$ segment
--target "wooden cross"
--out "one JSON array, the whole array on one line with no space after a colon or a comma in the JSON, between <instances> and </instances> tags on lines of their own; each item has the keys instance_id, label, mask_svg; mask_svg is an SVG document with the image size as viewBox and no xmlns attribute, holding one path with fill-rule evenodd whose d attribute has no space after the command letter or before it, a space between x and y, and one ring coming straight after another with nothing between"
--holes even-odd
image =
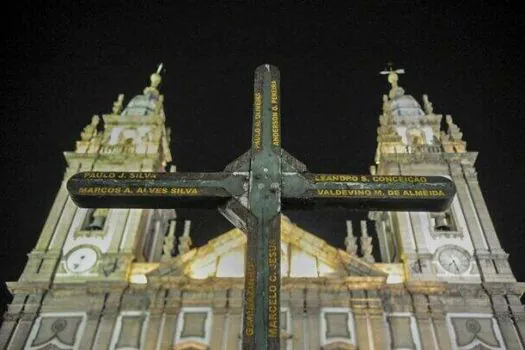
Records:
<instances>
[{"instance_id":1,"label":"wooden cross","mask_svg":"<svg viewBox=\"0 0 525 350\"><path fill-rule=\"evenodd\" d=\"M260 65L255 72L253 116L251 149L227 166L223 172L205 173L100 172L85 172L74 175L68 182L67 186L74 202L82 207L143 208L219 208L222 214L247 234L247 248L245 258L245 279L243 321L243 349L280 349L280 214L283 209L308 209L331 206L370 211L443 211L451 204L456 188L448 178L432 176L407 176L332 174L313 174L308 172L306 166L281 148L280 79L279 69L270 65Z\"/></svg>"}]
</instances>

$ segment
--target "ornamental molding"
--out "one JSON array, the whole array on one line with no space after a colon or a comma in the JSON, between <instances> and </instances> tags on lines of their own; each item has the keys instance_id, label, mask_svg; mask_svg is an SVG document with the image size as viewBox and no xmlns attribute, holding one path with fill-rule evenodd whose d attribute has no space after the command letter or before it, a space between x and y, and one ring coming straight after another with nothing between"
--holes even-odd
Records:
<instances>
[{"instance_id":1,"label":"ornamental molding","mask_svg":"<svg viewBox=\"0 0 525 350\"><path fill-rule=\"evenodd\" d=\"M411 293L424 294L426 295L431 294L444 294L447 290L447 283L443 282L433 281L410 281L406 283L407 290Z\"/></svg>"},{"instance_id":2,"label":"ornamental molding","mask_svg":"<svg viewBox=\"0 0 525 350\"><path fill-rule=\"evenodd\" d=\"M157 113L153 113L149 115L145 116L131 115L122 116L117 114L105 114L102 116L104 123L107 127L116 125L120 126L129 127L134 127L148 125L160 126L164 124L165 118L162 111L158 111Z\"/></svg>"},{"instance_id":3,"label":"ornamental molding","mask_svg":"<svg viewBox=\"0 0 525 350\"><path fill-rule=\"evenodd\" d=\"M460 296L464 298L472 298L477 299L486 298L487 294L486 290L481 285L475 284L447 284L448 293L447 294L451 296Z\"/></svg>"},{"instance_id":4,"label":"ornamental molding","mask_svg":"<svg viewBox=\"0 0 525 350\"><path fill-rule=\"evenodd\" d=\"M386 162L390 162L403 164L410 163L421 163L425 162L427 163L450 164L469 165L473 166L477 158L478 152L451 153L440 151L438 152L403 153L385 153L381 152L379 155L379 160L381 163ZM438 146L430 146L433 147L440 147Z\"/></svg>"},{"instance_id":5,"label":"ornamental molding","mask_svg":"<svg viewBox=\"0 0 525 350\"><path fill-rule=\"evenodd\" d=\"M8 289L11 294L35 294L40 295L44 293L49 290L51 285L50 281L41 282L23 281L16 282L6 282Z\"/></svg>"},{"instance_id":6,"label":"ornamental molding","mask_svg":"<svg viewBox=\"0 0 525 350\"><path fill-rule=\"evenodd\" d=\"M509 283L493 282L487 282L483 283L483 287L489 295L505 295L510 294L520 296L525 292L525 282L513 282Z\"/></svg>"}]
</instances>

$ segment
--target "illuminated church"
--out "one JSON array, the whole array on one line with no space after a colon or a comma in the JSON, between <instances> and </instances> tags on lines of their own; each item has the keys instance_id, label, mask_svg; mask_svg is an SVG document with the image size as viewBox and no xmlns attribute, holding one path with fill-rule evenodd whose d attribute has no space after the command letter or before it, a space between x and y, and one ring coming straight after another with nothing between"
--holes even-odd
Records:
<instances>
[{"instance_id":1,"label":"illuminated church","mask_svg":"<svg viewBox=\"0 0 525 350\"><path fill-rule=\"evenodd\" d=\"M370 212L369 218L377 233L380 261L374 259L372 237L368 234L366 222L348 223L344 249L332 246L282 216L281 232L281 349L371 349L525 349L525 310L520 301L525 285L516 281L508 262L508 255L501 246L479 186L475 165L477 152L468 151L460 129L448 114L442 124L442 115L435 113L427 96L423 94L422 105L398 85L398 71L388 71L391 91L383 97L383 108L379 118L377 153L370 173L380 175L444 175L454 181L458 192L449 210L439 213L415 212ZM110 114L94 117L82 131L73 151L66 151L67 169L46 222L19 281L6 283L14 298L7 311L0 332L0 347L8 349L241 349L245 236L238 228L220 234L201 247L192 246L189 222L177 222L175 210L129 209L82 209L73 204L66 189L67 178L80 171L163 171L171 160L169 128L165 124L163 98L158 89L161 79L159 73L153 73L149 87L126 103L120 94Z\"/></svg>"}]
</instances>

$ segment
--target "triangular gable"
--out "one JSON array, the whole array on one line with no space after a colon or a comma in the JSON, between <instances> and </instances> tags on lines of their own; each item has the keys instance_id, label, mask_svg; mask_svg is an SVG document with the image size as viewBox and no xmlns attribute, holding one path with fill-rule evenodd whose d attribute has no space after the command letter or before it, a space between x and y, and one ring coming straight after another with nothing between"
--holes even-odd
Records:
<instances>
[{"instance_id":1,"label":"triangular gable","mask_svg":"<svg viewBox=\"0 0 525 350\"><path fill-rule=\"evenodd\" d=\"M294 224L285 216L281 214L281 276L295 278L336 277L358 276L387 277L387 273L360 259L330 245L325 241L306 231ZM148 273L148 276L184 276L194 279L204 279L209 277L222 278L244 278L244 257L246 246L246 235L240 230L235 228L211 240L207 244L189 251L166 262L160 263L157 269Z\"/></svg>"}]
</instances>

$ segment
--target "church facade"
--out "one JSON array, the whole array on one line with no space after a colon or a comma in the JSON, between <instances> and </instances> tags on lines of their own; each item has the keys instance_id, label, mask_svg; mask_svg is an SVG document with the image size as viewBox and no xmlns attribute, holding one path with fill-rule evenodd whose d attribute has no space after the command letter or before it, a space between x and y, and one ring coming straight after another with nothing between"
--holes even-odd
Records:
<instances>
[{"instance_id":1,"label":"church facade","mask_svg":"<svg viewBox=\"0 0 525 350\"><path fill-rule=\"evenodd\" d=\"M392 86L389 94L383 96L383 110L379 118L378 141L375 163L370 169L371 175L443 175L454 181L457 193L449 210L439 213L415 212L371 212L368 219L377 233L380 261L376 261L372 253L373 244L364 221L354 226L349 220L344 250L334 247L290 221L285 215L281 219L281 349L415 349L525 349L525 310L519 299L525 290L525 283L516 282L508 262L508 255L501 246L479 186L475 165L477 152L468 151L460 130L450 116L436 115L427 96L423 95L423 107L398 85L398 71L386 72ZM103 127L97 115L82 131L74 151L64 153L68 165L63 180L35 248L28 255L28 261L19 281L6 283L13 296L0 328L0 347L11 349L241 349L245 234L237 229L220 234L202 247L192 247L189 221L184 223L183 233L176 237L176 214L175 210L79 208L69 198L65 182L78 171L165 171L166 164L171 162L169 129L165 124L163 97L157 89L162 77L154 72L150 86L124 106L123 95L119 96L110 114L103 115Z\"/></svg>"}]
</instances>

